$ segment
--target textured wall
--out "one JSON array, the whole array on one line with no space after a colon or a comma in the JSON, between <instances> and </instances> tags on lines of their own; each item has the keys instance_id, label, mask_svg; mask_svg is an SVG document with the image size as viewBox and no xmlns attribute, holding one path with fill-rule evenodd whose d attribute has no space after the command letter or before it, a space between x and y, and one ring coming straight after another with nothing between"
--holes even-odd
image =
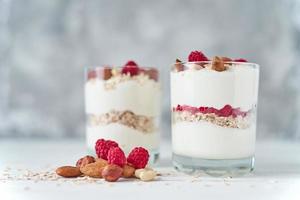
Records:
<instances>
[{"instance_id":1,"label":"textured wall","mask_svg":"<svg viewBox=\"0 0 300 200\"><path fill-rule=\"evenodd\" d=\"M244 57L261 65L261 79L259 101L259 124L258 128L260 137L300 137L299 101L300 91L299 92L300 73L296 61L299 56L299 28L299 21L295 13L299 13L295 5L300 6L298 1L281 1L263 0L243 1L237 0L221 1L201 0L183 1L179 0L151 1L72 0L48 0L44 1L32 0L23 1L11 0L0 0L0 99L0 135L10 136L17 135L52 136L84 136L83 81L83 66L105 64L121 65L129 59L135 59L138 63L158 67L162 73L164 92L164 115L168 120L164 120L163 135L170 136L169 122L169 66L177 57L185 58L190 51L196 49L202 50L210 56L217 55L226 55L230 57Z\"/></svg>"}]
</instances>

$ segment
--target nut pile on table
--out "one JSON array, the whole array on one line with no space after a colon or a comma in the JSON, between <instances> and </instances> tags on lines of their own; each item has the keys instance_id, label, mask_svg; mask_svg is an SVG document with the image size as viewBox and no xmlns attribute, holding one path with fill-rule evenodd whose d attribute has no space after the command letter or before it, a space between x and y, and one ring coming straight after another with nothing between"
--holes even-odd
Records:
<instances>
[{"instance_id":1,"label":"nut pile on table","mask_svg":"<svg viewBox=\"0 0 300 200\"><path fill-rule=\"evenodd\" d=\"M149 154L147 150L142 147L136 147L131 151L127 157L125 155L123 151L115 141L100 139L96 142L95 149L98 159L88 155L82 158L77 161L76 166L63 166L56 169L57 174L63 177L70 178L74 178L82 176L86 176L94 178L104 178L106 181L113 182L117 181L120 178L131 178L136 177L143 181L149 181L154 180L156 176L156 172L150 168L146 168L149 158Z\"/></svg>"}]
</instances>

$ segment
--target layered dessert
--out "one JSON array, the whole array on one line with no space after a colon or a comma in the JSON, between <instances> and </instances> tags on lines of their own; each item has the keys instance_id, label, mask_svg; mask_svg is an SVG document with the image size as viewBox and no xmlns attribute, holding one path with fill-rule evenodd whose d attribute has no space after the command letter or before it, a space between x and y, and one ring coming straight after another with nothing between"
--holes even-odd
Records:
<instances>
[{"instance_id":1,"label":"layered dessert","mask_svg":"<svg viewBox=\"0 0 300 200\"><path fill-rule=\"evenodd\" d=\"M158 71L154 68L140 67L133 61L129 61L122 67L116 67L108 66L91 68L87 70L85 86L85 104L87 119L87 144L90 150L94 151L95 142L100 138L113 140L119 143L126 154L134 147L139 146L146 148L152 153L158 153L159 139L159 128L158 119L160 112L160 85L158 81Z\"/></svg>"},{"instance_id":2,"label":"layered dessert","mask_svg":"<svg viewBox=\"0 0 300 200\"><path fill-rule=\"evenodd\" d=\"M181 62L178 58L171 71L171 93L172 115L172 145L175 164L182 168L201 169L221 169L226 171L230 166L230 160L234 163L239 160L244 160L252 166L255 148L256 128L256 107L258 91L258 79L259 75L258 66L243 59L238 59L234 60L227 57L216 56L211 59L207 58L201 51L194 51L189 55L188 62ZM221 161L226 164L227 168L216 161Z\"/></svg>"}]
</instances>

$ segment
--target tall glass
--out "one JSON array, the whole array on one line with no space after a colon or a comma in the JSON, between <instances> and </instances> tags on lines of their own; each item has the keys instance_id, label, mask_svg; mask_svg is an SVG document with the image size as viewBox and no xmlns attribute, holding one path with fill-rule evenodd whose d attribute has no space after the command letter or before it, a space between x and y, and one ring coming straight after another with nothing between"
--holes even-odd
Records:
<instances>
[{"instance_id":1,"label":"tall glass","mask_svg":"<svg viewBox=\"0 0 300 200\"><path fill-rule=\"evenodd\" d=\"M159 152L159 127L160 105L160 94L161 90L158 78L158 71L154 68L139 67L138 71L134 74L126 73L122 72L122 67L115 67L106 66L102 67L92 67L86 69L85 94L85 104L87 124L86 131L86 138L88 149L94 153L95 142L100 138L112 140L116 141L127 155L134 147L144 147L150 152L150 161L153 162L158 158Z\"/></svg>"},{"instance_id":2,"label":"tall glass","mask_svg":"<svg viewBox=\"0 0 300 200\"><path fill-rule=\"evenodd\" d=\"M227 175L240 175L252 171L254 166L254 158L256 134L256 111L258 94L259 72L259 66L253 63L237 62L225 62L226 70L222 71L213 70L210 61L204 62L197 62L177 63L172 67L171 74L171 94L172 116L172 136L173 164L178 170L190 173L200 170L214 176Z\"/></svg>"}]
</instances>

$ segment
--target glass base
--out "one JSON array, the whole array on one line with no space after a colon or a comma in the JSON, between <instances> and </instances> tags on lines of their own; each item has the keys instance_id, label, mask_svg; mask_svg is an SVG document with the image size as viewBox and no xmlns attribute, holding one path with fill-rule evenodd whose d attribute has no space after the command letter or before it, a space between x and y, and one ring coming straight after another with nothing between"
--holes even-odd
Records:
<instances>
[{"instance_id":1,"label":"glass base","mask_svg":"<svg viewBox=\"0 0 300 200\"><path fill-rule=\"evenodd\" d=\"M149 155L150 155L148 163L149 165L153 165L157 164L157 163L159 159L159 150L151 150L153 151L149 151ZM88 149L88 154L91 155L96 156L95 151L94 149Z\"/></svg>"},{"instance_id":2,"label":"glass base","mask_svg":"<svg viewBox=\"0 0 300 200\"><path fill-rule=\"evenodd\" d=\"M196 158L178 155L173 153L173 164L176 170L186 173L191 174L201 172L203 172L209 175L218 177L223 176L230 176L234 177L237 176L241 176L253 171L254 167L254 157L251 157L239 159L206 159Z\"/></svg>"}]
</instances>

